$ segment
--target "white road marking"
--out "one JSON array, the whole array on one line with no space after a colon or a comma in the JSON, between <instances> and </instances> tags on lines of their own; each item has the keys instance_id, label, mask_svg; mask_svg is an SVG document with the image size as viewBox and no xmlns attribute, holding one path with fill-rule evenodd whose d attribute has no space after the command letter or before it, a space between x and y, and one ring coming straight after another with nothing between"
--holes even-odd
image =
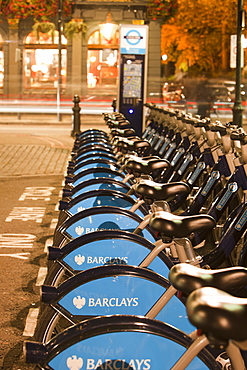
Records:
<instances>
[{"instance_id":1,"label":"white road marking","mask_svg":"<svg viewBox=\"0 0 247 370\"><path fill-rule=\"evenodd\" d=\"M23 336L28 336L32 337L34 334L37 323L39 312L39 308L30 308L27 317L25 327L23 332Z\"/></svg>"},{"instance_id":2,"label":"white road marking","mask_svg":"<svg viewBox=\"0 0 247 370\"><path fill-rule=\"evenodd\" d=\"M59 204L60 206L59 201L55 206L54 210L57 211L59 211Z\"/></svg>"},{"instance_id":3,"label":"white road marking","mask_svg":"<svg viewBox=\"0 0 247 370\"><path fill-rule=\"evenodd\" d=\"M51 238L47 239L45 243L44 252L47 253L48 251L48 247L53 245L53 240L54 239Z\"/></svg>"},{"instance_id":4,"label":"white road marking","mask_svg":"<svg viewBox=\"0 0 247 370\"><path fill-rule=\"evenodd\" d=\"M21 234L7 233L3 233L5 234L0 234L0 248L32 248L35 240L37 236L30 234Z\"/></svg>"},{"instance_id":5,"label":"white road marking","mask_svg":"<svg viewBox=\"0 0 247 370\"><path fill-rule=\"evenodd\" d=\"M59 219L55 218L53 219L52 220L50 225L50 229L55 229L57 225L58 221L58 220Z\"/></svg>"},{"instance_id":6,"label":"white road marking","mask_svg":"<svg viewBox=\"0 0 247 370\"><path fill-rule=\"evenodd\" d=\"M47 269L48 271L47 267L40 267L38 273L36 281L36 286L41 286L43 285L47 274Z\"/></svg>"},{"instance_id":7,"label":"white road marking","mask_svg":"<svg viewBox=\"0 0 247 370\"><path fill-rule=\"evenodd\" d=\"M0 254L0 257L10 257L20 259L28 259L30 255L30 253L20 253L10 254L4 253L6 254Z\"/></svg>"},{"instance_id":8,"label":"white road marking","mask_svg":"<svg viewBox=\"0 0 247 370\"><path fill-rule=\"evenodd\" d=\"M34 221L37 223L41 223L43 218L44 217L46 208L44 207L14 207L7 218L5 220L6 222L10 222L14 220L29 221Z\"/></svg>"},{"instance_id":9,"label":"white road marking","mask_svg":"<svg viewBox=\"0 0 247 370\"><path fill-rule=\"evenodd\" d=\"M40 200L49 201L53 190L56 188L52 187L26 187L22 195L20 196L19 201L23 201L27 199L30 200Z\"/></svg>"}]
</instances>

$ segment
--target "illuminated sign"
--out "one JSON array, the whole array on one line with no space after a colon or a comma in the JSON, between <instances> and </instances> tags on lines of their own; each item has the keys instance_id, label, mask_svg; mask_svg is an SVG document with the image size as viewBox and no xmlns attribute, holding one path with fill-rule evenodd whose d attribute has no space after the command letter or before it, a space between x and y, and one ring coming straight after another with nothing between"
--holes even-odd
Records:
<instances>
[{"instance_id":1,"label":"illuminated sign","mask_svg":"<svg viewBox=\"0 0 247 370\"><path fill-rule=\"evenodd\" d=\"M142 54L140 55L146 54L147 50L147 44L148 26L142 25L121 25L120 40L120 50L121 54Z\"/></svg>"}]
</instances>

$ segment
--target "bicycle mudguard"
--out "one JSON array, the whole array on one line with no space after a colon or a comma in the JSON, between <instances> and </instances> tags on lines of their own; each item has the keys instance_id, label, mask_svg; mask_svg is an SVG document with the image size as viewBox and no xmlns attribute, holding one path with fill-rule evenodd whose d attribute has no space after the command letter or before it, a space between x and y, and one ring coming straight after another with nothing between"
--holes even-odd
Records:
<instances>
[{"instance_id":1,"label":"bicycle mudguard","mask_svg":"<svg viewBox=\"0 0 247 370\"><path fill-rule=\"evenodd\" d=\"M89 159L103 159L110 160L114 162L117 162L117 157L112 154L103 152L91 151L86 154L82 155L77 158L77 157L74 159L75 165L79 165L80 163Z\"/></svg>"},{"instance_id":2,"label":"bicycle mudguard","mask_svg":"<svg viewBox=\"0 0 247 370\"><path fill-rule=\"evenodd\" d=\"M74 187L75 186L87 180L97 178L113 178L120 181L124 179L124 174L121 173L113 169L100 167L98 168L92 168L86 169L78 174L67 180L67 183L71 183Z\"/></svg>"},{"instance_id":3,"label":"bicycle mudguard","mask_svg":"<svg viewBox=\"0 0 247 370\"><path fill-rule=\"evenodd\" d=\"M110 265L97 267L81 272L70 278L57 287L42 285L42 302L51 305L53 309L63 312L63 317L69 317L72 322L77 322L89 317L96 316L116 315L121 314L140 315L144 316L164 293L170 285L169 281L160 275L152 271L145 268L123 265ZM161 309L156 318L162 321L170 324L178 328L184 332L189 333L195 329L188 320L183 300L178 299L175 294L168 303Z\"/></svg>"},{"instance_id":4,"label":"bicycle mudguard","mask_svg":"<svg viewBox=\"0 0 247 370\"><path fill-rule=\"evenodd\" d=\"M64 236L67 240L71 240L88 233L100 230L124 230L132 232L138 227L142 220L138 215L125 209L121 209L117 207L105 206L100 207L94 207L80 212L74 215L64 222L64 224L60 225L54 234L54 245L59 246ZM156 242L155 234L148 225L140 234L152 242Z\"/></svg>"},{"instance_id":5,"label":"bicycle mudguard","mask_svg":"<svg viewBox=\"0 0 247 370\"><path fill-rule=\"evenodd\" d=\"M155 248L155 245L139 235L120 230L105 230L103 231L96 231L77 238L68 243L61 248L52 247L48 247L48 259L53 261L57 260L69 270L74 273L102 265L117 264L126 264L136 266L138 266L147 255L151 251ZM155 259L148 267L164 276L169 276L165 273L174 265L170 259L166 254L165 251L161 251Z\"/></svg>"},{"instance_id":6,"label":"bicycle mudguard","mask_svg":"<svg viewBox=\"0 0 247 370\"><path fill-rule=\"evenodd\" d=\"M100 168L109 168L113 170L117 171L120 169L120 165L110 160L101 158L102 159L90 159L86 161L81 162L74 168L73 173L74 175L78 175L79 174L86 169L94 168L94 169L99 167Z\"/></svg>"},{"instance_id":7,"label":"bicycle mudguard","mask_svg":"<svg viewBox=\"0 0 247 370\"><path fill-rule=\"evenodd\" d=\"M97 135L103 135L101 136L106 137L108 136L106 132L103 130L90 128L90 129L84 131L79 134L78 137L79 140L84 137L86 137L90 134Z\"/></svg>"},{"instance_id":8,"label":"bicycle mudguard","mask_svg":"<svg viewBox=\"0 0 247 370\"><path fill-rule=\"evenodd\" d=\"M112 146L108 143L110 142L105 141L101 142L95 142L95 143L91 141L87 142L85 142L84 145L83 144L80 148L80 143L78 143L79 148L79 152L81 148L83 151L87 149L91 149L92 147L96 147L100 148L105 149L105 148L111 150L112 152Z\"/></svg>"},{"instance_id":9,"label":"bicycle mudguard","mask_svg":"<svg viewBox=\"0 0 247 370\"><path fill-rule=\"evenodd\" d=\"M123 193L127 193L130 189L129 185L124 183L121 181L111 178L94 178L83 182L74 187L71 191L66 189L64 192L67 197L72 199L76 197L80 194L82 194L86 191L101 189L106 189L119 191ZM131 195L135 200L138 196L132 195Z\"/></svg>"},{"instance_id":10,"label":"bicycle mudguard","mask_svg":"<svg viewBox=\"0 0 247 370\"><path fill-rule=\"evenodd\" d=\"M82 210L94 207L109 206L113 206L122 208L130 210L130 209L135 203L133 198L125 194L118 191L111 190L105 189L96 189L98 190L87 191L79 195L68 202L63 202L63 207L64 215L63 220L67 219ZM137 214L142 217L148 213L147 208L141 205L135 212ZM59 224L61 224L60 219L59 217Z\"/></svg>"},{"instance_id":11,"label":"bicycle mudguard","mask_svg":"<svg viewBox=\"0 0 247 370\"><path fill-rule=\"evenodd\" d=\"M112 148L104 147L101 146L103 145L97 145L97 143L94 144L85 146L84 145L81 149L80 146L77 151L76 151L74 156L75 156L76 159L83 155L87 154L93 151L95 152L96 151L100 153L108 153L113 154L113 152Z\"/></svg>"},{"instance_id":12,"label":"bicycle mudguard","mask_svg":"<svg viewBox=\"0 0 247 370\"><path fill-rule=\"evenodd\" d=\"M46 344L28 341L25 342L25 355L27 363L35 363L43 366L47 369L51 369L56 370L74 366L77 370L84 369L101 369L105 370L110 369L127 370L158 370L162 367L165 370L170 370L176 361L182 354L192 341L188 336L171 326L158 321L140 317L119 315L121 316L99 317L88 320L82 323L76 324L57 336ZM222 369L215 361L214 357L209 353L207 349L203 349L198 356L192 361L190 369L198 369L203 370L207 369L216 370Z\"/></svg>"}]
</instances>

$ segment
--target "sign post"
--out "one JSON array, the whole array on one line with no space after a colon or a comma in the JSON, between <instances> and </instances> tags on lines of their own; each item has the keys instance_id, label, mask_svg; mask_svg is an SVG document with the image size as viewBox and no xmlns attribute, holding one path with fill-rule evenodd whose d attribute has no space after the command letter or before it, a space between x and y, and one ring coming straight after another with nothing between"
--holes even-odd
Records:
<instances>
[{"instance_id":1,"label":"sign post","mask_svg":"<svg viewBox=\"0 0 247 370\"><path fill-rule=\"evenodd\" d=\"M237 35L231 35L230 42L231 47L230 50L230 68L236 68L237 50ZM240 49L241 57L241 68L245 67L244 66L244 51L243 44L245 40L244 35L241 35L241 51Z\"/></svg>"},{"instance_id":2,"label":"sign post","mask_svg":"<svg viewBox=\"0 0 247 370\"><path fill-rule=\"evenodd\" d=\"M147 63L148 35L148 25L121 25L120 30L120 53L119 78L118 101L118 111L124 114L124 115L129 121L131 125L136 131L138 135L141 135L144 127L144 109L143 104L146 98Z\"/></svg>"}]
</instances>

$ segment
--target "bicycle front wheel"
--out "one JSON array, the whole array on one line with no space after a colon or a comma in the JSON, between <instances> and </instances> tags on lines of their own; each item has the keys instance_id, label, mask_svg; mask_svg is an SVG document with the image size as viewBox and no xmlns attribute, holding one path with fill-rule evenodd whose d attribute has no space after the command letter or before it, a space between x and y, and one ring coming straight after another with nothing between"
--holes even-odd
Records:
<instances>
[{"instance_id":1,"label":"bicycle front wheel","mask_svg":"<svg viewBox=\"0 0 247 370\"><path fill-rule=\"evenodd\" d=\"M85 321L71 327L56 337L47 344L41 345L38 353L36 343L26 343L27 360L34 359L35 362L39 360L45 370L47 365L52 369L56 370L61 369L73 362L86 369L105 369L132 370L136 369L145 370L161 370L170 370L179 357L182 355L192 342L191 338L175 328L161 322L143 317L138 316L116 315L118 316L99 317ZM207 349L203 349L191 362L186 368L186 370L220 370L221 368ZM32 353L32 349L36 348L35 357Z\"/></svg>"}]
</instances>

